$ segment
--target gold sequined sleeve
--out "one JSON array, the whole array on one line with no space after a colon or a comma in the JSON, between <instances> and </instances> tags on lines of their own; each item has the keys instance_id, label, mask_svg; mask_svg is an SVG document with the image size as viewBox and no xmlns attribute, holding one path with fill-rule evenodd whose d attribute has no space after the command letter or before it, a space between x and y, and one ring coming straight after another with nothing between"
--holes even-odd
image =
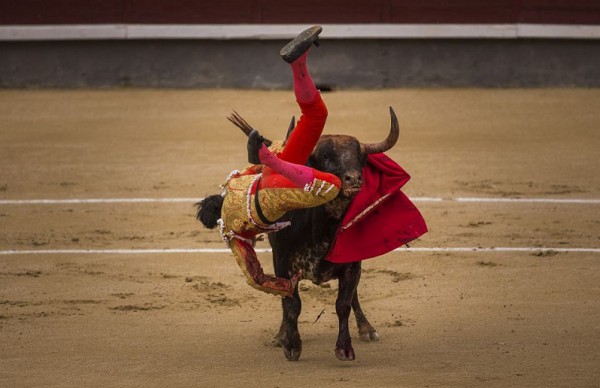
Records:
<instances>
[{"instance_id":1,"label":"gold sequined sleeve","mask_svg":"<svg viewBox=\"0 0 600 388\"><path fill-rule=\"evenodd\" d=\"M264 274L263 270L254 250L250 243L233 237L229 243L230 248L235 258L237 263L246 277L247 283L254 288L264 292L281 296L286 297L292 296L296 284L289 279L272 276Z\"/></svg>"}]
</instances>

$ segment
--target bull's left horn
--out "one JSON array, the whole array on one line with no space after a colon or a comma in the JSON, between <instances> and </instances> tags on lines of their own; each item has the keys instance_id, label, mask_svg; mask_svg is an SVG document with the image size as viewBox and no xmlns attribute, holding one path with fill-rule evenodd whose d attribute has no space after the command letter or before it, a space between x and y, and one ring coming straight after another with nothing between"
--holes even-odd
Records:
<instances>
[{"instance_id":1,"label":"bull's left horn","mask_svg":"<svg viewBox=\"0 0 600 388\"><path fill-rule=\"evenodd\" d=\"M390 111L391 121L390 131L386 139L380 143L366 144L361 144L362 149L365 154L369 154L380 153L385 152L392 148L396 143L398 139L399 135L399 124L395 113L392 107L389 108Z\"/></svg>"},{"instance_id":2,"label":"bull's left horn","mask_svg":"<svg viewBox=\"0 0 600 388\"><path fill-rule=\"evenodd\" d=\"M287 131L286 137L283 143L285 145L295 127L295 116L292 116L292 118Z\"/></svg>"}]
</instances>

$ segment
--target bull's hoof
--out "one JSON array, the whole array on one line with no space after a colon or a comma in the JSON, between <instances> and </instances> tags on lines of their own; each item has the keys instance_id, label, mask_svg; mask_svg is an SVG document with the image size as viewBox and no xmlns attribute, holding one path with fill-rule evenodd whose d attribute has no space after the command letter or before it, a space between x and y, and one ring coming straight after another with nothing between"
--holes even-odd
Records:
<instances>
[{"instance_id":1,"label":"bull's hoof","mask_svg":"<svg viewBox=\"0 0 600 388\"><path fill-rule=\"evenodd\" d=\"M355 360L355 354L353 349L350 345L350 347L346 349L340 347L336 348L335 353L338 360L343 361L351 361Z\"/></svg>"},{"instance_id":2,"label":"bull's hoof","mask_svg":"<svg viewBox=\"0 0 600 388\"><path fill-rule=\"evenodd\" d=\"M374 342L379 341L379 337L377 332L374 330L371 331L359 333L360 337L361 340L367 342Z\"/></svg>"},{"instance_id":3,"label":"bull's hoof","mask_svg":"<svg viewBox=\"0 0 600 388\"><path fill-rule=\"evenodd\" d=\"M275 347L282 347L283 345L282 339L280 334L279 333L273 338L272 342L272 345Z\"/></svg>"},{"instance_id":4,"label":"bull's hoof","mask_svg":"<svg viewBox=\"0 0 600 388\"><path fill-rule=\"evenodd\" d=\"M301 355L302 349L302 344L300 340L299 345L298 343L296 347L289 348L289 349L284 346L283 351L285 356L288 361L298 361Z\"/></svg>"},{"instance_id":5,"label":"bull's hoof","mask_svg":"<svg viewBox=\"0 0 600 388\"><path fill-rule=\"evenodd\" d=\"M294 335L289 335L289 333L283 333L280 331L280 339L284 354L287 360L292 361L298 361L300 357L302 350L302 341L298 333Z\"/></svg>"}]
</instances>

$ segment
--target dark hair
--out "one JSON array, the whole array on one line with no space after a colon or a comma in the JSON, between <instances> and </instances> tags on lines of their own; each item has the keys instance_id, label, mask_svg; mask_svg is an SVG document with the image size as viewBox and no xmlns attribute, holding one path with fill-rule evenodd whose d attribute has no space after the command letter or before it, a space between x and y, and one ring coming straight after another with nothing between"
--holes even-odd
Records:
<instances>
[{"instance_id":1,"label":"dark hair","mask_svg":"<svg viewBox=\"0 0 600 388\"><path fill-rule=\"evenodd\" d=\"M197 218L206 228L211 229L215 228L217 225L217 220L221 218L221 211L224 199L220 194L214 194L216 195L211 195L205 198L201 201L195 204L197 208Z\"/></svg>"}]
</instances>

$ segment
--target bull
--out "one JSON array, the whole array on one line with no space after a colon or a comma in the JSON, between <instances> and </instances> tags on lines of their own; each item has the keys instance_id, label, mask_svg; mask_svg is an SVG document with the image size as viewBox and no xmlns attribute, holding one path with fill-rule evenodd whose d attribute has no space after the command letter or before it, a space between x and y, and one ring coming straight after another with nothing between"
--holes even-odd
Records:
<instances>
[{"instance_id":1,"label":"bull","mask_svg":"<svg viewBox=\"0 0 600 388\"><path fill-rule=\"evenodd\" d=\"M338 176L343 184L337 199L318 207L288 212L280 221L291 221L291 226L269 235L268 239L272 247L275 276L288 277L301 270L304 278L318 285L333 279L338 279L339 289L335 307L339 322L339 331L335 349L335 354L338 359L344 361L354 360L355 356L348 323L351 310L354 311L360 338L366 341L377 341L379 337L377 331L368 320L361 308L357 289L361 275L361 261L339 264L325 260L348 207L363 185L363 171L368 155L386 152L396 144L399 134L399 123L393 110L390 106L391 126L387 138L379 143L365 145L354 137L346 135L322 135L306 165L322 171L332 173ZM292 297L282 298L283 318L274 342L283 348L284 356L291 361L298 361L302 351L302 342L298 329L298 321L302 305L297 287Z\"/></svg>"}]
</instances>

